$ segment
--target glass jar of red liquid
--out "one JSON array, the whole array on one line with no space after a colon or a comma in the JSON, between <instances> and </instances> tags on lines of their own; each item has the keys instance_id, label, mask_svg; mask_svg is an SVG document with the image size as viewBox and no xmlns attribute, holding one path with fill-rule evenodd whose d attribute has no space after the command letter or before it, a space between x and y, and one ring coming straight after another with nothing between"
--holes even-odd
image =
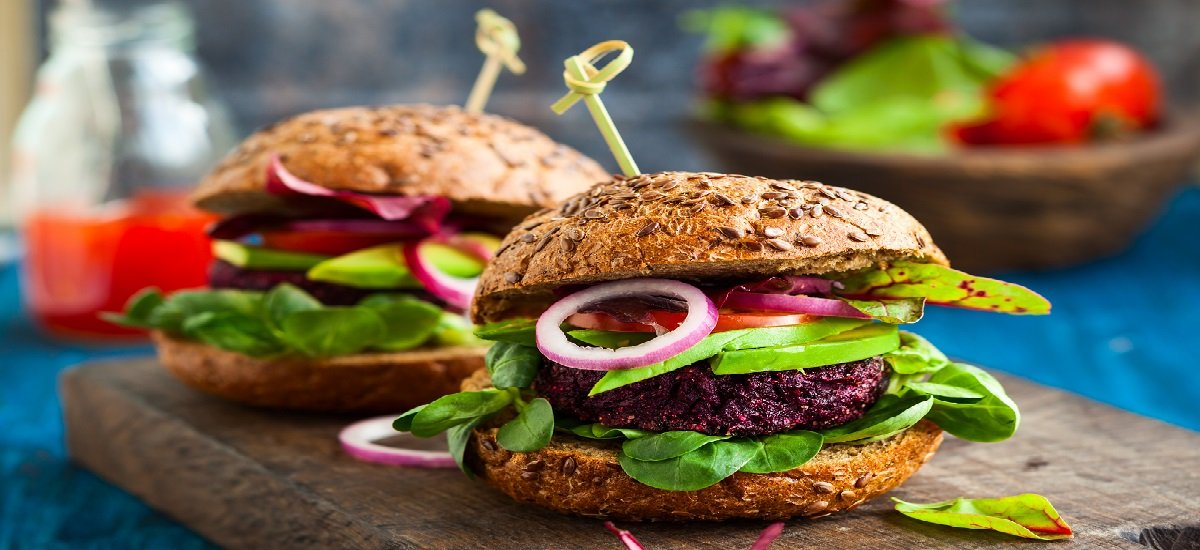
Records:
<instances>
[{"instance_id":1,"label":"glass jar of red liquid","mask_svg":"<svg viewBox=\"0 0 1200 550\"><path fill-rule=\"evenodd\" d=\"M51 54L39 70L34 97L23 113L14 136L13 199L25 251L22 284L24 298L32 318L53 336L94 341L142 337L139 332L114 326L97 317L101 311L120 311L129 297L144 287L154 286L166 291L203 286L211 252L203 229L213 218L188 206L186 192L231 147L233 136L222 108L206 93L201 69L193 56L193 25L186 11L177 2L123 2L120 8L101 9L97 3L64 0L50 18Z\"/></svg>"}]
</instances>

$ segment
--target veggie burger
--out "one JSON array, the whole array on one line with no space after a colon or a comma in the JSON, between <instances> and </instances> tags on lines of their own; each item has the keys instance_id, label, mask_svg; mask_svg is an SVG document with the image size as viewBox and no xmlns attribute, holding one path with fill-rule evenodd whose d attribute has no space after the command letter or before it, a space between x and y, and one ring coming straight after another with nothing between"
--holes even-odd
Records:
<instances>
[{"instance_id":1,"label":"veggie burger","mask_svg":"<svg viewBox=\"0 0 1200 550\"><path fill-rule=\"evenodd\" d=\"M457 390L462 379L482 367L486 344L475 338L465 316L478 277L506 232L525 216L609 177L597 163L531 128L502 117L465 112L455 107L404 105L373 108L346 108L306 113L259 131L234 150L201 182L194 196L195 204L224 217L210 228L216 258L210 270L210 289L180 292L165 298L153 290L137 295L117 321L154 330L161 362L184 382L210 393L256 405L318 410L400 411Z\"/></svg>"},{"instance_id":2,"label":"veggie burger","mask_svg":"<svg viewBox=\"0 0 1200 550\"><path fill-rule=\"evenodd\" d=\"M486 369L464 383L463 390L410 410L395 421L396 429L425 437L447 431L452 454L464 469L518 500L573 514L634 520L709 520L819 516L850 509L901 484L934 454L945 431L968 441L991 442L1009 438L1017 428L1020 413L995 378L975 367L953 362L925 340L898 327L918 320L928 304L1019 314L1048 314L1049 302L1023 287L955 271L918 221L888 202L859 192L809 181L782 181L725 174L670 172L614 179L526 219L507 236L482 276L471 312L480 337L496 342L487 355Z\"/></svg>"}]
</instances>

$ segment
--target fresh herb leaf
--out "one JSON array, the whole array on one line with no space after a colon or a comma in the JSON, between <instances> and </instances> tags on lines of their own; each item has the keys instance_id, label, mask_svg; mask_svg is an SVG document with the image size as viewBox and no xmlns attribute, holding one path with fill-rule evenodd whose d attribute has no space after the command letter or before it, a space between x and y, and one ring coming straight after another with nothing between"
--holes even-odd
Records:
<instances>
[{"instance_id":1,"label":"fresh herb leaf","mask_svg":"<svg viewBox=\"0 0 1200 550\"><path fill-rule=\"evenodd\" d=\"M421 437L431 437L448 429L495 413L510 405L514 396L508 391L493 389L487 389L475 392L461 392L444 396L428 404L413 417L410 425L412 434Z\"/></svg>"},{"instance_id":2,"label":"fresh herb leaf","mask_svg":"<svg viewBox=\"0 0 1200 550\"><path fill-rule=\"evenodd\" d=\"M951 385L929 382L912 381L905 384L905 387L916 392L932 396L940 400L955 400L955 402L962 402L956 400L965 400L976 401L984 397L984 394L970 389Z\"/></svg>"},{"instance_id":3,"label":"fresh herb leaf","mask_svg":"<svg viewBox=\"0 0 1200 550\"><path fill-rule=\"evenodd\" d=\"M465 455L465 451L468 444L472 430L484 419L478 418L463 424L451 427L447 431L447 436L448 450L454 460L459 467L469 478L473 478L474 474L470 469L466 467L464 459Z\"/></svg>"},{"instance_id":4,"label":"fresh herb leaf","mask_svg":"<svg viewBox=\"0 0 1200 550\"><path fill-rule=\"evenodd\" d=\"M936 524L969 529L986 529L1020 537L1041 540L1054 540L1073 537L1073 531L1046 498L1036 494L1023 494L1010 497L974 499L963 498L928 504L909 503L895 498L896 510L907 516L918 520Z\"/></svg>"},{"instance_id":5,"label":"fresh herb leaf","mask_svg":"<svg viewBox=\"0 0 1200 550\"><path fill-rule=\"evenodd\" d=\"M102 318L115 324L136 328L157 328L152 321L152 315L164 302L164 298L161 292L156 288L147 288L138 292L128 300L124 313L105 312L101 314Z\"/></svg>"},{"instance_id":6,"label":"fresh herb leaf","mask_svg":"<svg viewBox=\"0 0 1200 550\"><path fill-rule=\"evenodd\" d=\"M908 299L884 300L862 300L844 299L842 300L859 311L868 315L874 319L893 324L906 324L918 322L923 315L924 298L910 298Z\"/></svg>"},{"instance_id":7,"label":"fresh herb leaf","mask_svg":"<svg viewBox=\"0 0 1200 550\"><path fill-rule=\"evenodd\" d=\"M485 363L494 386L498 388L526 388L531 385L541 365L543 358L536 348L508 342L497 342L488 351L485 356Z\"/></svg>"},{"instance_id":8,"label":"fresh herb leaf","mask_svg":"<svg viewBox=\"0 0 1200 550\"><path fill-rule=\"evenodd\" d=\"M428 405L419 405L400 415L393 423L393 429L400 432L410 432L412 427L413 420L417 414Z\"/></svg>"},{"instance_id":9,"label":"fresh herb leaf","mask_svg":"<svg viewBox=\"0 0 1200 550\"><path fill-rule=\"evenodd\" d=\"M642 461L659 461L674 458L693 451L712 442L728 439L732 436L720 435L707 435L692 431L671 431L664 432L626 441L622 446L622 452L630 458Z\"/></svg>"},{"instance_id":10,"label":"fresh herb leaf","mask_svg":"<svg viewBox=\"0 0 1200 550\"><path fill-rule=\"evenodd\" d=\"M839 293L844 296L870 299L926 298L932 304L1005 313L1024 314L1048 314L1051 306L1045 298L1022 286L993 279L978 277L940 265L908 262L895 262L887 270L870 270L852 274L840 280L845 287Z\"/></svg>"},{"instance_id":11,"label":"fresh herb leaf","mask_svg":"<svg viewBox=\"0 0 1200 550\"><path fill-rule=\"evenodd\" d=\"M758 452L759 442L749 439L726 441L716 441L679 456L665 460L655 461L641 461L628 456L623 452L619 454L619 462L625 474L646 485L660 489L674 491L694 491L710 486L735 473L753 459Z\"/></svg>"},{"instance_id":12,"label":"fresh herb leaf","mask_svg":"<svg viewBox=\"0 0 1200 550\"><path fill-rule=\"evenodd\" d=\"M276 286L264 295L264 307L267 319L274 328L280 328L284 318L295 312L317 310L323 307L321 303L306 292L299 288L288 283L284 283Z\"/></svg>"},{"instance_id":13,"label":"fresh herb leaf","mask_svg":"<svg viewBox=\"0 0 1200 550\"><path fill-rule=\"evenodd\" d=\"M266 324L255 317L232 311L204 312L187 318L182 327L182 331L189 337L213 346L255 357L274 355L282 352L285 348Z\"/></svg>"},{"instance_id":14,"label":"fresh herb leaf","mask_svg":"<svg viewBox=\"0 0 1200 550\"><path fill-rule=\"evenodd\" d=\"M977 442L992 442L1004 440L1012 436L1019 425L1020 415L1016 404L1007 396L999 382L985 371L970 365L955 363L936 372L928 379L929 383L953 387L981 395L980 399L962 403L936 398L927 417L944 430L962 439Z\"/></svg>"},{"instance_id":15,"label":"fresh herb leaf","mask_svg":"<svg viewBox=\"0 0 1200 550\"><path fill-rule=\"evenodd\" d=\"M371 344L373 348L388 351L405 351L424 344L436 330L438 323L446 312L434 305L410 296L398 295L373 295L362 301L356 309L367 308L376 313L384 323L385 331L382 337Z\"/></svg>"},{"instance_id":16,"label":"fresh herb leaf","mask_svg":"<svg viewBox=\"0 0 1200 550\"><path fill-rule=\"evenodd\" d=\"M920 336L909 332L901 331L900 336L901 344L899 348L883 355L884 359L896 374L904 375L935 372L950 364L947 357L927 340Z\"/></svg>"},{"instance_id":17,"label":"fresh herb leaf","mask_svg":"<svg viewBox=\"0 0 1200 550\"><path fill-rule=\"evenodd\" d=\"M723 352L717 355L712 361L712 371L717 375L740 374L768 371L793 370L823 366L860 360L883 354L898 348L900 341L895 325L876 323L866 325L806 344Z\"/></svg>"},{"instance_id":18,"label":"fresh herb leaf","mask_svg":"<svg viewBox=\"0 0 1200 550\"><path fill-rule=\"evenodd\" d=\"M287 341L300 352L311 357L328 357L353 354L380 341L386 333L386 327L382 318L370 309L346 307L327 307L317 310L295 311L283 319L280 327Z\"/></svg>"},{"instance_id":19,"label":"fresh herb leaf","mask_svg":"<svg viewBox=\"0 0 1200 550\"><path fill-rule=\"evenodd\" d=\"M476 336L484 340L508 342L532 347L536 346L535 328L537 319L518 318L488 324L478 327L475 332Z\"/></svg>"},{"instance_id":20,"label":"fresh herb leaf","mask_svg":"<svg viewBox=\"0 0 1200 550\"><path fill-rule=\"evenodd\" d=\"M762 474L787 471L798 467L808 462L821 450L824 440L821 434L809 431L796 431L787 433L771 435L761 439L759 449L755 456L738 471Z\"/></svg>"},{"instance_id":21,"label":"fresh herb leaf","mask_svg":"<svg viewBox=\"0 0 1200 550\"><path fill-rule=\"evenodd\" d=\"M869 409L863 417L844 425L821 431L825 443L845 443L862 444L885 439L909 428L925 417L933 405L933 398L921 395L911 395L900 397L893 395L884 395Z\"/></svg>"},{"instance_id":22,"label":"fresh herb leaf","mask_svg":"<svg viewBox=\"0 0 1200 550\"><path fill-rule=\"evenodd\" d=\"M519 407L517 416L500 427L497 433L497 442L505 449L514 452L529 452L543 448L548 444L553 434L555 423L553 411L549 402L543 398L535 398L523 407Z\"/></svg>"}]
</instances>

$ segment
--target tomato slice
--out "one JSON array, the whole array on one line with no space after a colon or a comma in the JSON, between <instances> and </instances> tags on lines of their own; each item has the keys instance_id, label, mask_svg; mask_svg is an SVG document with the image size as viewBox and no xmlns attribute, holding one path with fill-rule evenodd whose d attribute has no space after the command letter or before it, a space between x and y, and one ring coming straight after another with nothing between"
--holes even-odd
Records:
<instances>
[{"instance_id":1,"label":"tomato slice","mask_svg":"<svg viewBox=\"0 0 1200 550\"><path fill-rule=\"evenodd\" d=\"M743 329L804 324L816 321L818 317L805 314L765 312L750 313L721 310L714 332L719 332ZM580 328L619 332L654 332L654 327L646 324L622 322L605 313L576 313L567 318L567 323ZM675 329L686 318L686 313L655 311L650 313L656 323L667 329Z\"/></svg>"},{"instance_id":2,"label":"tomato slice","mask_svg":"<svg viewBox=\"0 0 1200 550\"><path fill-rule=\"evenodd\" d=\"M401 241L404 238L393 235L365 234L360 232L344 231L278 231L278 232L262 232L263 245L268 248L279 250L338 256L369 247Z\"/></svg>"}]
</instances>

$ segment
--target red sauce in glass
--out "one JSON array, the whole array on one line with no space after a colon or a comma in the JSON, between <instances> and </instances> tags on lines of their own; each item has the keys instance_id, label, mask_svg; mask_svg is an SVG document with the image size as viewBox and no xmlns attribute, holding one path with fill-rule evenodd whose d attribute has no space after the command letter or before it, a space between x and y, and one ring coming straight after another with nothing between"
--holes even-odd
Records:
<instances>
[{"instance_id":1,"label":"red sauce in glass","mask_svg":"<svg viewBox=\"0 0 1200 550\"><path fill-rule=\"evenodd\" d=\"M142 332L113 325L99 318L98 312L121 311L129 298L143 288L153 286L166 291L205 286L207 269L212 259L210 243L203 230L215 217L190 207L183 192L140 192L132 199L87 212L43 208L27 216L23 232L26 249L24 268L23 291L32 319L53 335L67 338L94 340L144 337Z\"/></svg>"}]
</instances>

